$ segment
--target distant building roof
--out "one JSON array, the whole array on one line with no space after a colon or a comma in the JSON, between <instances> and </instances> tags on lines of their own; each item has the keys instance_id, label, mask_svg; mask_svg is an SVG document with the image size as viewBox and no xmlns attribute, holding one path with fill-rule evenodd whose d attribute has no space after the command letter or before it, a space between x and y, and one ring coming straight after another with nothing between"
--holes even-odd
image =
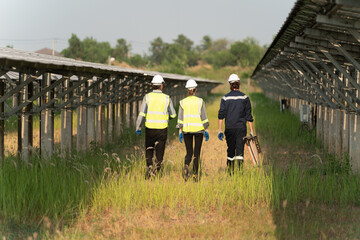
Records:
<instances>
[{"instance_id":1,"label":"distant building roof","mask_svg":"<svg viewBox=\"0 0 360 240\"><path fill-rule=\"evenodd\" d=\"M50 55L53 55L53 54L52 54L53 50L48 48L43 48L34 52L36 53ZM54 57L55 56L61 56L61 54L59 52L55 51L54 52Z\"/></svg>"}]
</instances>

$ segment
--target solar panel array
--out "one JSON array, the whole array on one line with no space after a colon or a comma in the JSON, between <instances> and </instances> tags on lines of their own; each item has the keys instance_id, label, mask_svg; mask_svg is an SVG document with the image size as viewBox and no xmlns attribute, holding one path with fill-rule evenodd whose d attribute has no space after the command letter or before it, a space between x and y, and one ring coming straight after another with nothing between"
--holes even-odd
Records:
<instances>
[{"instance_id":1,"label":"solar panel array","mask_svg":"<svg viewBox=\"0 0 360 240\"><path fill-rule=\"evenodd\" d=\"M151 82L152 77L157 74L162 75L165 81L164 92L172 96L173 100L180 100L175 96L182 96L186 95L185 82L191 78L197 81L199 94L207 93L222 82L181 75L155 72L124 68L96 63L87 62L66 58L0 47L0 158L4 157L4 121L14 115L18 116L18 152L26 161L31 154L33 137L32 116L38 113L42 122L40 133L40 148L46 155L53 156L54 135L53 116L55 111L61 110L62 126L61 141L63 152L67 151L71 152L72 130L65 129L66 125L72 128L71 111L77 109L78 114L77 139L77 150L87 149L91 141L97 141L104 144L105 120L107 123L107 135L111 136L114 131L117 135L124 126L124 121L130 116L127 122L132 121L138 112L139 104L145 94L152 91ZM105 117L105 107L108 111ZM97 116L95 120L95 108Z\"/></svg>"},{"instance_id":2,"label":"solar panel array","mask_svg":"<svg viewBox=\"0 0 360 240\"><path fill-rule=\"evenodd\" d=\"M308 106L313 109L313 122L316 126L316 136L330 152L341 156L345 153L350 156L352 168L360 173L360 121L359 117L360 111L360 101L359 97L360 81L360 1L356 0L297 0L288 17L265 54L253 72L252 77L269 96L286 101L290 100L291 111L304 114L304 110Z\"/></svg>"},{"instance_id":3,"label":"solar panel array","mask_svg":"<svg viewBox=\"0 0 360 240\"><path fill-rule=\"evenodd\" d=\"M302 99L312 103L321 105L336 109L341 109L351 112L359 113L359 93L360 87L358 75L360 68L360 1L352 0L298 0L289 15L276 37L253 73L252 78L256 80L263 89L286 97Z\"/></svg>"}]
</instances>

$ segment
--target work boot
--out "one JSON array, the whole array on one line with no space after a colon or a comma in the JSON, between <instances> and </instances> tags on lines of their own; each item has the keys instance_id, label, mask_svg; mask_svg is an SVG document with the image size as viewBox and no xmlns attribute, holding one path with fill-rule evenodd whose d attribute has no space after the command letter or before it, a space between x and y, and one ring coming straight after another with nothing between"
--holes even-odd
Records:
<instances>
[{"instance_id":1,"label":"work boot","mask_svg":"<svg viewBox=\"0 0 360 240\"><path fill-rule=\"evenodd\" d=\"M145 180L147 180L151 178L154 174L153 173L153 166L151 165L148 167L147 168L145 175Z\"/></svg>"},{"instance_id":2,"label":"work boot","mask_svg":"<svg viewBox=\"0 0 360 240\"><path fill-rule=\"evenodd\" d=\"M190 172L189 167L186 163L184 166L183 173L183 177L186 182L190 176Z\"/></svg>"}]
</instances>

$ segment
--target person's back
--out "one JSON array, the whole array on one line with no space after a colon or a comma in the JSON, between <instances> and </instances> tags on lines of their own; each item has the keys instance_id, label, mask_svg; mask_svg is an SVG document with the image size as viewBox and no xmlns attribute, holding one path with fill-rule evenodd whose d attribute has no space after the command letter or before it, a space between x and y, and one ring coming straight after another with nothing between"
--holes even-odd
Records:
<instances>
[{"instance_id":1,"label":"person's back","mask_svg":"<svg viewBox=\"0 0 360 240\"><path fill-rule=\"evenodd\" d=\"M184 117L183 124L183 129L182 129L184 133L192 133L204 131L205 129L202 122L201 117L201 111L203 104L203 99L200 98L196 96L192 95L187 97L180 101L180 105L184 112L183 113Z\"/></svg>"},{"instance_id":2,"label":"person's back","mask_svg":"<svg viewBox=\"0 0 360 240\"><path fill-rule=\"evenodd\" d=\"M146 127L152 129L163 129L167 127L168 125L169 116L168 109L170 101L170 97L160 91L156 91L146 94L145 99L146 103L148 107L146 115L145 124Z\"/></svg>"},{"instance_id":3,"label":"person's back","mask_svg":"<svg viewBox=\"0 0 360 240\"><path fill-rule=\"evenodd\" d=\"M240 128L242 129L246 128L247 121L252 120L251 111L251 104L249 99L247 95L242 92L238 90L232 90L224 96L221 100L220 111L219 109L218 118L221 119L225 119L225 128L228 129Z\"/></svg>"}]
</instances>

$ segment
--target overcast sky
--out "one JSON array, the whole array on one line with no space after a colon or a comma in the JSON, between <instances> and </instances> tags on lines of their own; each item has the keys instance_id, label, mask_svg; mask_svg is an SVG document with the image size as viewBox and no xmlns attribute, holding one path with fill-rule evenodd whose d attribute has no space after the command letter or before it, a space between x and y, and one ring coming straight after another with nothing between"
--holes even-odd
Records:
<instances>
[{"instance_id":1,"label":"overcast sky","mask_svg":"<svg viewBox=\"0 0 360 240\"><path fill-rule=\"evenodd\" d=\"M271 43L273 37L279 30L294 5L295 0L0 0L0 46L12 45L16 49L35 51L44 47L52 48L52 39L56 39L55 44L55 50L60 51L68 46L68 40L73 32L82 40L86 37L92 37L99 41L107 41L114 47L117 39L124 38L132 45L132 53L143 53L148 51L149 43L155 38L159 36L166 42L172 42L179 34L183 34L198 44L204 35L208 35L213 39L226 38L232 41L242 40L248 36L256 38L262 45Z\"/></svg>"}]
</instances>

